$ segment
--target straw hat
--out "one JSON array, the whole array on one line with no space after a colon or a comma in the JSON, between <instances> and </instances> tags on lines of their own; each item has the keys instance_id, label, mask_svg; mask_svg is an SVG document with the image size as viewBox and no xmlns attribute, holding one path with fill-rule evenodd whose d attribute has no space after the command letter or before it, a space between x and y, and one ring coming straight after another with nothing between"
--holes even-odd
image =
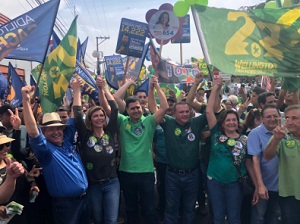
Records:
<instances>
[{"instance_id":1,"label":"straw hat","mask_svg":"<svg viewBox=\"0 0 300 224\"><path fill-rule=\"evenodd\" d=\"M61 120L59 114L55 112L51 112L53 113L45 113L43 116L42 121L42 125L41 123L40 127L50 127L63 126L67 126L67 124L65 124L61 123Z\"/></svg>"},{"instance_id":2,"label":"straw hat","mask_svg":"<svg viewBox=\"0 0 300 224\"><path fill-rule=\"evenodd\" d=\"M2 134L0 134L0 145L10 142L14 141L15 139L7 137L6 135Z\"/></svg>"}]
</instances>

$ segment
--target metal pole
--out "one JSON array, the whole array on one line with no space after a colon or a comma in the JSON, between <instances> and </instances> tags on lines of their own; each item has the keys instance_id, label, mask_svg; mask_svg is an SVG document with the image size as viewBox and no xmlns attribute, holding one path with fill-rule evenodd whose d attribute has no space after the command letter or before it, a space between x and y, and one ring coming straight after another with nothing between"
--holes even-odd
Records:
<instances>
[{"instance_id":1,"label":"metal pole","mask_svg":"<svg viewBox=\"0 0 300 224\"><path fill-rule=\"evenodd\" d=\"M99 50L98 37L96 37L96 43L97 57L97 76L101 75L100 74L100 65L99 54Z\"/></svg>"}]
</instances>

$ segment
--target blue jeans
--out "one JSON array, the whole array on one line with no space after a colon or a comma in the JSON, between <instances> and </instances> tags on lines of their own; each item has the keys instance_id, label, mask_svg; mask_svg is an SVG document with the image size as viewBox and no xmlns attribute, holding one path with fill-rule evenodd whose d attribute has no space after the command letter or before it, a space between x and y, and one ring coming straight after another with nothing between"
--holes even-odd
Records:
<instances>
[{"instance_id":1,"label":"blue jeans","mask_svg":"<svg viewBox=\"0 0 300 224\"><path fill-rule=\"evenodd\" d=\"M156 219L156 215L154 207L154 183L155 179L154 177L154 173L131 173L120 171L121 183L125 200L126 211L127 219L127 224L140 224L139 217L139 198L140 200L141 206L145 224L155 224L157 223Z\"/></svg>"},{"instance_id":2,"label":"blue jeans","mask_svg":"<svg viewBox=\"0 0 300 224\"><path fill-rule=\"evenodd\" d=\"M115 224L117 223L119 203L120 191L120 186L118 178L115 178L104 184L96 183L89 185L88 192L88 200L94 224L98 224L102 223L109 224ZM101 221L104 220L104 222Z\"/></svg>"},{"instance_id":3,"label":"blue jeans","mask_svg":"<svg viewBox=\"0 0 300 224\"><path fill-rule=\"evenodd\" d=\"M179 213L180 201L182 201L183 215L183 223L188 224L194 224L196 214L195 207L197 197L199 188L199 167L193 171L189 173L182 175L172 172L168 170L166 172L166 205L165 220L165 224L174 224L178 223Z\"/></svg>"},{"instance_id":4,"label":"blue jeans","mask_svg":"<svg viewBox=\"0 0 300 224\"><path fill-rule=\"evenodd\" d=\"M279 206L280 204L282 223L285 224L299 224L300 222L300 200L297 200L294 196L286 197L281 197L280 195L279 200Z\"/></svg>"},{"instance_id":5,"label":"blue jeans","mask_svg":"<svg viewBox=\"0 0 300 224\"><path fill-rule=\"evenodd\" d=\"M53 198L52 200L53 212L53 216L54 224L86 224L90 223L90 215L88 211L87 204L87 198L86 196L84 197L79 199L63 198Z\"/></svg>"},{"instance_id":6,"label":"blue jeans","mask_svg":"<svg viewBox=\"0 0 300 224\"><path fill-rule=\"evenodd\" d=\"M279 197L278 192L269 191L268 194L269 194L269 198L268 200L262 199L260 198L257 204L253 206L252 205L251 223L254 224L273 224L278 222L278 218L280 215L280 209L278 201Z\"/></svg>"},{"instance_id":7,"label":"blue jeans","mask_svg":"<svg viewBox=\"0 0 300 224\"><path fill-rule=\"evenodd\" d=\"M243 197L243 193L241 188L238 182L230 184L223 184L213 179L208 179L207 181L209 197L211 201L213 210L213 216L214 224L224 224L225 216L226 214L229 224L241 224L240 214Z\"/></svg>"}]
</instances>

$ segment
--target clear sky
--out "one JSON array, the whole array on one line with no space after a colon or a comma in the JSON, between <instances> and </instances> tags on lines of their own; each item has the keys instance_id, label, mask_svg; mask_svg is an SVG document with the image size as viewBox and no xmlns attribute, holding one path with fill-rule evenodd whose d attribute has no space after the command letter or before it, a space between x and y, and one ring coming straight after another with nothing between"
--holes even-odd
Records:
<instances>
[{"instance_id":1,"label":"clear sky","mask_svg":"<svg viewBox=\"0 0 300 224\"><path fill-rule=\"evenodd\" d=\"M176 1L172 0L161 1L155 0L71 0L61 0L57 22L62 28L64 33L68 29L75 14L79 14L78 21L78 35L82 42L88 35L89 39L86 58L88 65L92 70L95 69L96 59L92 57L92 53L96 48L96 36L109 36L110 38L99 45L99 50L103 52L104 55L110 55L114 54L116 46L121 19L126 18L142 22L146 22L145 15L149 9L158 9L161 4L168 3L174 5ZM36 0L2 0L1 3L0 12L12 19L37 6ZM183 63L190 59L192 57L203 57L198 37L192 17L191 18L191 43L187 44L183 44ZM223 8L237 9L241 6L250 6L266 1L262 0L208 0L208 6ZM179 44L173 44L169 43L163 46L162 56L166 58L171 58L173 61L180 62L180 53ZM47 0L40 0L41 2L45 2ZM62 39L62 36L59 32L58 34Z\"/></svg>"}]
</instances>

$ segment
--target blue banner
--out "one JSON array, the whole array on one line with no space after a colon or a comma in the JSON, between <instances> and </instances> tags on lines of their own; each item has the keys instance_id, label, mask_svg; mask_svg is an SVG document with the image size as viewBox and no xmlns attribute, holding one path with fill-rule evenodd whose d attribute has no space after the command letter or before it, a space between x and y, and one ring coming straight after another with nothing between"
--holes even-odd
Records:
<instances>
[{"instance_id":1,"label":"blue banner","mask_svg":"<svg viewBox=\"0 0 300 224\"><path fill-rule=\"evenodd\" d=\"M39 89L37 85L36 86L36 81L32 75L30 73L30 86L35 86L36 89L35 96L38 96L38 98L40 94L39 93Z\"/></svg>"},{"instance_id":2,"label":"blue banner","mask_svg":"<svg viewBox=\"0 0 300 224\"><path fill-rule=\"evenodd\" d=\"M190 15L188 14L184 17L184 21L182 25L183 33L181 37L172 39L171 42L172 43L189 43L191 42L190 33Z\"/></svg>"},{"instance_id":3,"label":"blue banner","mask_svg":"<svg viewBox=\"0 0 300 224\"><path fill-rule=\"evenodd\" d=\"M1 26L0 29L0 61L4 58L14 59L35 61L39 62L43 62L47 52L50 38L57 13L59 5L60 0L51 0L16 18Z\"/></svg>"},{"instance_id":4,"label":"blue banner","mask_svg":"<svg viewBox=\"0 0 300 224\"><path fill-rule=\"evenodd\" d=\"M104 56L104 58L106 65L106 80L110 87L115 89L117 90L122 84L122 83L124 76L124 67L122 61L122 57L119 55L113 55L111 56Z\"/></svg>"},{"instance_id":5,"label":"blue banner","mask_svg":"<svg viewBox=\"0 0 300 224\"><path fill-rule=\"evenodd\" d=\"M7 96L6 101L16 107L18 107L21 105L22 101L22 97L21 88L25 86L23 82L15 70L11 63L9 63L8 74L8 78L9 92Z\"/></svg>"},{"instance_id":6,"label":"blue banner","mask_svg":"<svg viewBox=\"0 0 300 224\"><path fill-rule=\"evenodd\" d=\"M8 93L8 82L6 76L5 78L1 72L0 73L0 99L3 103L5 101Z\"/></svg>"},{"instance_id":7,"label":"blue banner","mask_svg":"<svg viewBox=\"0 0 300 224\"><path fill-rule=\"evenodd\" d=\"M119 33L117 45L116 49L116 53L139 58L142 56L144 46L147 34L147 29L148 25L145 23L140 22L123 18L122 17Z\"/></svg>"},{"instance_id":8,"label":"blue banner","mask_svg":"<svg viewBox=\"0 0 300 224\"><path fill-rule=\"evenodd\" d=\"M98 89L96 85L96 81L95 81L87 70L81 65L79 61L76 61L75 76L76 74L80 77L81 77L84 83L84 85L82 89L82 95L88 94L95 102L98 102L99 101L98 96Z\"/></svg>"}]
</instances>

